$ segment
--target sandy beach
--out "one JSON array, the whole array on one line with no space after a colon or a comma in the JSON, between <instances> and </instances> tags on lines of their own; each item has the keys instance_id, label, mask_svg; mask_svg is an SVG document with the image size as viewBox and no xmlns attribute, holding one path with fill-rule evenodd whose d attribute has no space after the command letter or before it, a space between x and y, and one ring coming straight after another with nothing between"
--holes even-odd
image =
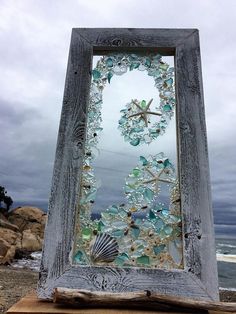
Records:
<instances>
[{"instance_id":1,"label":"sandy beach","mask_svg":"<svg viewBox=\"0 0 236 314\"><path fill-rule=\"evenodd\" d=\"M10 267L4 266L0 266L0 313L6 313L7 309L8 309L21 298L32 290L36 288L38 277L38 273L30 270L16 269Z\"/></svg>"}]
</instances>

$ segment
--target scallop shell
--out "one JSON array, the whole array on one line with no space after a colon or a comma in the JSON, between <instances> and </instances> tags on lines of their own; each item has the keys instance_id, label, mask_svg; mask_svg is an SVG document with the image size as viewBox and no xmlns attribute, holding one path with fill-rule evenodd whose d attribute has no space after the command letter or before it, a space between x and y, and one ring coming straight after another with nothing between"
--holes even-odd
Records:
<instances>
[{"instance_id":1,"label":"scallop shell","mask_svg":"<svg viewBox=\"0 0 236 314\"><path fill-rule=\"evenodd\" d=\"M118 249L118 244L115 238L111 237L110 235L105 233L100 233L102 234L97 235L95 239L92 241L90 249L90 253L91 259L94 263L105 262L112 262L117 257L119 252Z\"/></svg>"}]
</instances>

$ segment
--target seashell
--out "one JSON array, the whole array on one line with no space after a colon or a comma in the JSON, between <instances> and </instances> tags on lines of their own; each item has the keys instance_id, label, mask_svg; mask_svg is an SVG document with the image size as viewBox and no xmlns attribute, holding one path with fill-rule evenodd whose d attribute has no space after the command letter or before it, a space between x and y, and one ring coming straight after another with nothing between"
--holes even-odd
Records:
<instances>
[{"instance_id":1,"label":"seashell","mask_svg":"<svg viewBox=\"0 0 236 314\"><path fill-rule=\"evenodd\" d=\"M102 233L98 235L97 235L91 244L90 251L91 260L95 263L104 262L112 262L117 257L119 252L118 249L118 244L115 238L106 233Z\"/></svg>"}]
</instances>

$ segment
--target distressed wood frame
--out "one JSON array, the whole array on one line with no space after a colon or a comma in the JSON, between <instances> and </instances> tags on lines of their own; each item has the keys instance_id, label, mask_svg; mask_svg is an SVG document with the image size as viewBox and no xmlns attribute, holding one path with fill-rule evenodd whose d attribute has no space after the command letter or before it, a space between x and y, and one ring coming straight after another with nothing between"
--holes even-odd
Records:
<instances>
[{"instance_id":1,"label":"distressed wood frame","mask_svg":"<svg viewBox=\"0 0 236 314\"><path fill-rule=\"evenodd\" d=\"M51 299L54 287L62 287L114 292L148 290L169 294L209 300L218 300L218 286L211 200L205 119L198 29L90 29L74 28L72 34L61 118L57 146L49 207L38 290L38 297L44 299ZM175 55L177 136L178 142L179 175L180 183L182 219L183 223L184 270L173 270L134 268L96 267L71 265L70 259L73 246L74 228L79 191L79 186L85 136L86 116L91 78L92 60L93 55L114 52L128 52L126 51L141 52L156 51L164 55Z\"/></svg>"}]
</instances>

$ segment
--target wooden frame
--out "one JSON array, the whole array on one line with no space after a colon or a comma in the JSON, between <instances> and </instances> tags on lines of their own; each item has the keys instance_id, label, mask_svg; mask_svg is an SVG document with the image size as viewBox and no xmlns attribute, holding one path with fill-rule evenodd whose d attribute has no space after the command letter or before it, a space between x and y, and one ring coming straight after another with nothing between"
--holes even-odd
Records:
<instances>
[{"instance_id":1,"label":"wooden frame","mask_svg":"<svg viewBox=\"0 0 236 314\"><path fill-rule=\"evenodd\" d=\"M126 291L152 290L160 293L191 297L208 300L218 300L218 286L210 190L206 132L204 110L200 55L198 30L192 29L80 29L74 28L72 34L62 112L57 146L47 224L45 232L45 238L38 291L39 298L51 300L54 287L63 287L92 290L121 292ZM80 171L83 154L83 146L85 135L86 115L91 77L92 59L93 55L115 51L121 52L130 51L157 51L163 55L174 55L176 75L177 125L178 151L182 217L183 222L184 270L173 270L134 268L95 267L87 266L75 266L70 264L70 256L73 245L74 227L79 191Z\"/></svg>"}]
</instances>

